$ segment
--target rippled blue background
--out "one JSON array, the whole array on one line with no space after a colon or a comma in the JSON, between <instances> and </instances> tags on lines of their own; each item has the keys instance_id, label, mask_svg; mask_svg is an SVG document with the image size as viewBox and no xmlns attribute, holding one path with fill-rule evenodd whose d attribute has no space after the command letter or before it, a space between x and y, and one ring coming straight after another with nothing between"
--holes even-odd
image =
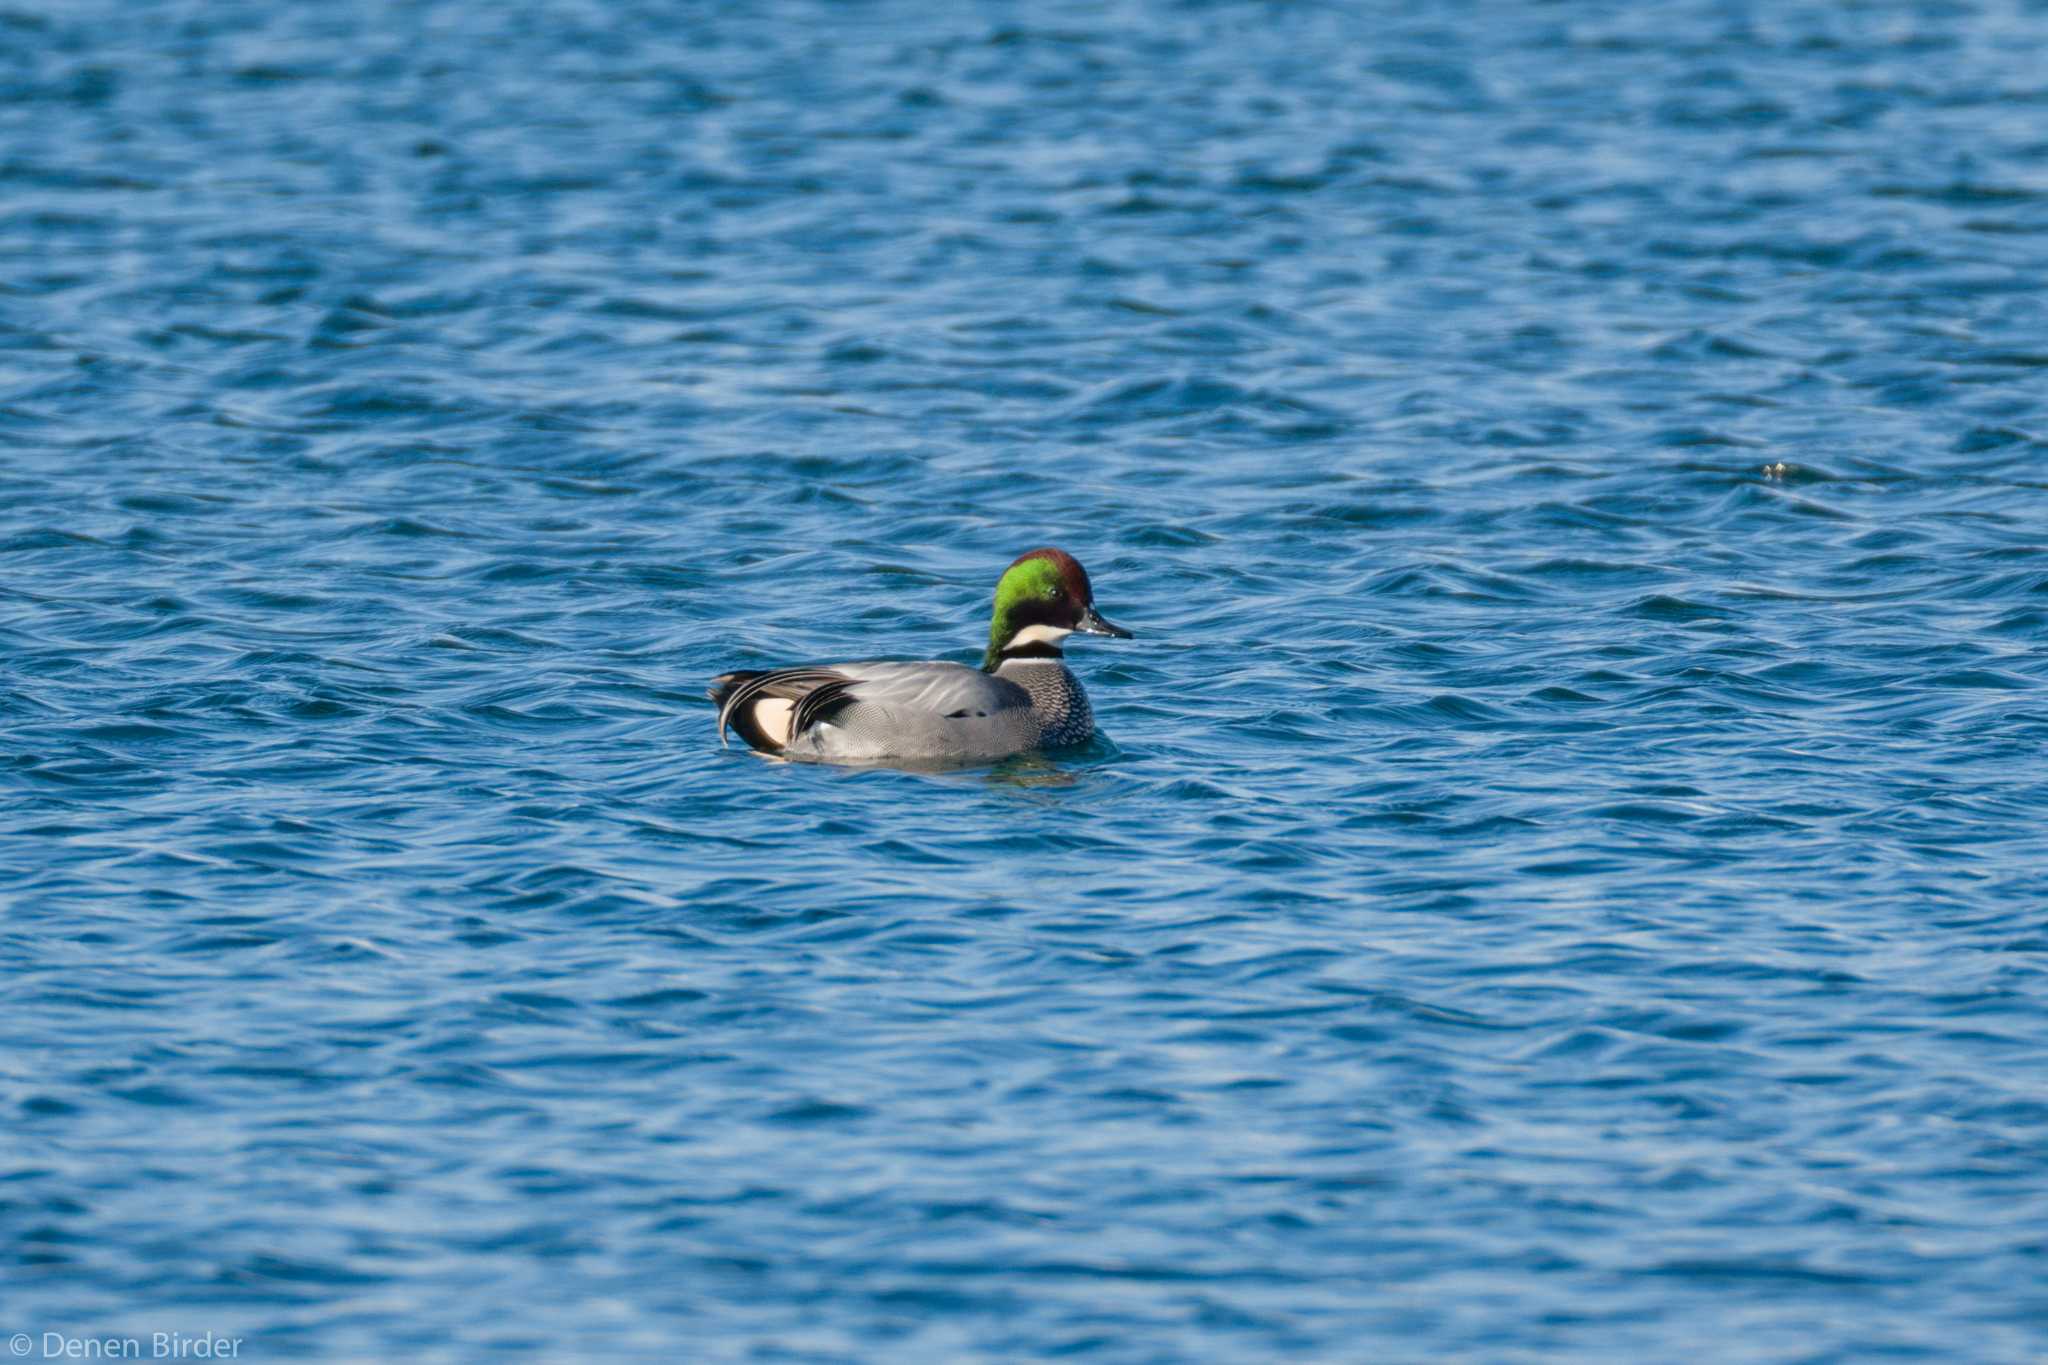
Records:
<instances>
[{"instance_id":1,"label":"rippled blue background","mask_svg":"<svg viewBox=\"0 0 2048 1365\"><path fill-rule=\"evenodd\" d=\"M842 1360L2030 1359L2048 1349L2048 764L2048 7L2037 3L1536 5L353 3L77 0L0 13L0 1333L226 1332L248 1358ZM1044 542L1073 549L1137 641L1075 648L1108 738L1077 754L943 777L777 765L717 747L703 679L722 668L877 654L975 657L1000 566Z\"/></svg>"}]
</instances>

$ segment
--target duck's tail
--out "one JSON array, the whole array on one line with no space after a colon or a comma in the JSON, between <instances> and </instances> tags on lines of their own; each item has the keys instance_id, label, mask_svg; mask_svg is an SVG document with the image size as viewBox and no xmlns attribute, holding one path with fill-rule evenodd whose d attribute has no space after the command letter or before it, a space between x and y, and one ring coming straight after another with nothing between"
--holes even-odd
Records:
<instances>
[{"instance_id":1,"label":"duck's tail","mask_svg":"<svg viewBox=\"0 0 2048 1365\"><path fill-rule=\"evenodd\" d=\"M727 673L714 678L708 696L720 706L718 721L722 742L728 726L752 748L766 753L781 753L812 719L819 708L806 704L831 685L850 683L843 675L818 668L791 668L774 670L746 670Z\"/></svg>"},{"instance_id":2,"label":"duck's tail","mask_svg":"<svg viewBox=\"0 0 2048 1365\"><path fill-rule=\"evenodd\" d=\"M772 751L780 746L775 744L752 723L751 707L742 707L739 715L734 714L733 702L750 684L766 675L766 670L741 670L722 674L712 679L707 694L719 707L718 725L722 744L730 744L726 732L729 725L738 731L741 737L750 747Z\"/></svg>"}]
</instances>

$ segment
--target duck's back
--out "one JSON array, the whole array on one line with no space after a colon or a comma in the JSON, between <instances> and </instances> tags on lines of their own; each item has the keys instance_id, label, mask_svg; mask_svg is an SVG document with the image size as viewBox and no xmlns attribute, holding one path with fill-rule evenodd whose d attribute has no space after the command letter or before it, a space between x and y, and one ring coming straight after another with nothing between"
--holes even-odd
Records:
<instances>
[{"instance_id":1,"label":"duck's back","mask_svg":"<svg viewBox=\"0 0 2048 1365\"><path fill-rule=\"evenodd\" d=\"M790 756L846 761L918 760L961 761L1005 756L1037 746L1040 729L1029 692L1012 681L967 666L944 662L872 662L834 666L830 671L848 678L842 701L792 740L785 752Z\"/></svg>"}]
</instances>

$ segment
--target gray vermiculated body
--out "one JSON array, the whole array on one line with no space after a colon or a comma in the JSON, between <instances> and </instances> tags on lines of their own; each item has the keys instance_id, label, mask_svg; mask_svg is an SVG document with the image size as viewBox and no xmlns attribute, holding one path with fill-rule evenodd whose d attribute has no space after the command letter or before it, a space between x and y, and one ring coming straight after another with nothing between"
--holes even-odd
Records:
<instances>
[{"instance_id":1,"label":"gray vermiculated body","mask_svg":"<svg viewBox=\"0 0 2048 1365\"><path fill-rule=\"evenodd\" d=\"M11 0L0 28L0 1341L184 1330L245 1336L239 1362L698 1362L1535 1365L2040 1365L2048 1295L2048 15L2023 0L1573 0L1568 4L1014 0L657 4L634 0ZM753 761L717 749L699 681L743 663L979 646L998 566L1039 542L1073 550L1137 641L1067 651L1116 742L944 775Z\"/></svg>"},{"instance_id":2,"label":"gray vermiculated body","mask_svg":"<svg viewBox=\"0 0 2048 1365\"><path fill-rule=\"evenodd\" d=\"M976 761L1083 742L1093 734L1092 710L1073 672L1054 660L1006 662L995 674L948 662L832 664L831 671L856 679L849 702L796 738L786 751L787 757L842 762L883 762L893 760Z\"/></svg>"}]
</instances>

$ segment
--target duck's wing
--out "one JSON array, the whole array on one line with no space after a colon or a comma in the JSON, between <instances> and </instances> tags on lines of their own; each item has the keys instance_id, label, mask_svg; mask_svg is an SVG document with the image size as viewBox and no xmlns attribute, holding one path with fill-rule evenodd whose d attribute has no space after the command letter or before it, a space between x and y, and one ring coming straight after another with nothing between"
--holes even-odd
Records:
<instances>
[{"instance_id":1,"label":"duck's wing","mask_svg":"<svg viewBox=\"0 0 2048 1365\"><path fill-rule=\"evenodd\" d=\"M936 662L875 662L727 674L715 680L711 696L721 704L719 724L722 737L729 724L751 747L780 753L820 723L835 720L897 736L913 749L948 722L993 719L1030 710L1030 695L1016 684L961 664Z\"/></svg>"},{"instance_id":2,"label":"duck's wing","mask_svg":"<svg viewBox=\"0 0 2048 1365\"><path fill-rule=\"evenodd\" d=\"M984 717L1031 709L1031 695L1018 684L965 665L937 661L913 663L878 663L838 666L852 684L838 692L848 704L865 704L883 708L902 718L927 717L946 719Z\"/></svg>"}]
</instances>

